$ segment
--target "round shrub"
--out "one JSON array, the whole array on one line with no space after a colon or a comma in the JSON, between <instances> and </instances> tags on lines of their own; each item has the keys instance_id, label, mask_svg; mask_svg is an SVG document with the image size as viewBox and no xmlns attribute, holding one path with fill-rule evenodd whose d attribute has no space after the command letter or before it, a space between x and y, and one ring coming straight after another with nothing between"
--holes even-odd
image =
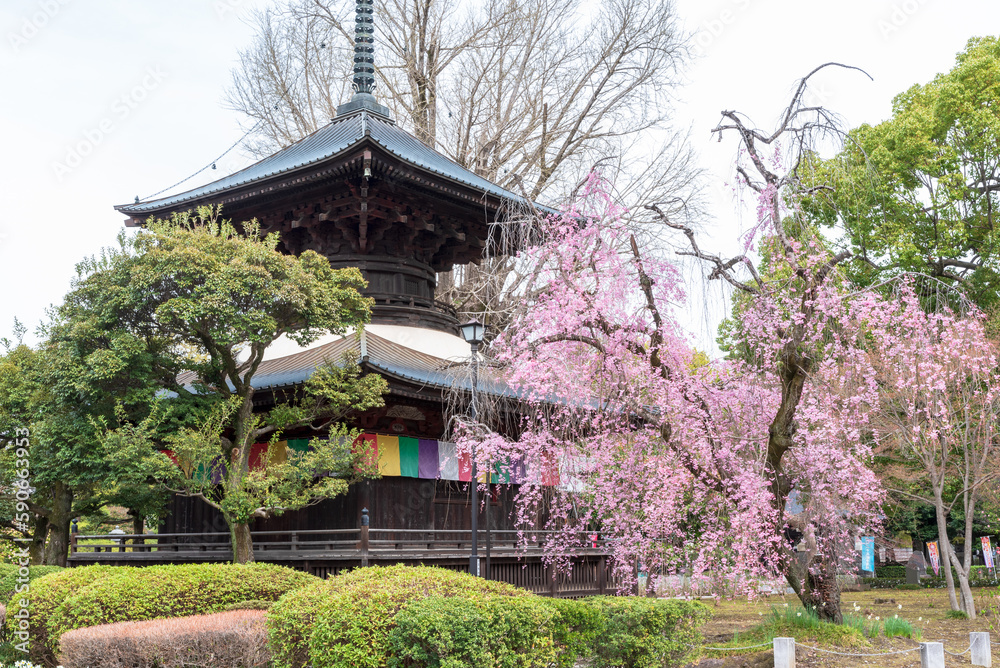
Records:
<instances>
[{"instance_id":1,"label":"round shrub","mask_svg":"<svg viewBox=\"0 0 1000 668\"><path fill-rule=\"evenodd\" d=\"M554 608L533 597L495 597L480 599L431 597L408 604L395 617L395 627L389 632L387 668L464 668L468 666L491 666L499 668L551 665L555 659L551 630L552 619L558 615Z\"/></svg>"},{"instance_id":2,"label":"round shrub","mask_svg":"<svg viewBox=\"0 0 1000 668\"><path fill-rule=\"evenodd\" d=\"M0 572L0 600L9 600L13 596L18 585L19 571L19 566L13 566L11 570L5 569ZM29 585L33 586L35 581L46 575L64 570L63 568L58 566L39 565L37 566L30 566L28 575Z\"/></svg>"},{"instance_id":3,"label":"round shrub","mask_svg":"<svg viewBox=\"0 0 1000 668\"><path fill-rule=\"evenodd\" d=\"M170 619L124 622L72 630L61 636L59 661L67 668L212 668L240 668L263 667L269 663L264 612L243 610Z\"/></svg>"},{"instance_id":4,"label":"round shrub","mask_svg":"<svg viewBox=\"0 0 1000 668\"><path fill-rule=\"evenodd\" d=\"M292 569L270 564L255 563L242 565L230 564L196 564L153 566L141 568L120 568L65 598L46 621L50 650L55 650L59 635L72 629L124 621L137 621L222 612L227 606L244 601L275 601L288 592L318 581L316 577Z\"/></svg>"},{"instance_id":5,"label":"round shrub","mask_svg":"<svg viewBox=\"0 0 1000 668\"><path fill-rule=\"evenodd\" d=\"M495 596L534 596L529 592L505 583L486 581L467 574L440 568L395 565L357 569L287 595L271 607L268 617L269 636L275 668L301 668L308 664L315 668L342 667L346 668L379 667L385 665L387 637L394 624L393 617L406 604L429 596L479 598Z\"/></svg>"},{"instance_id":6,"label":"round shrub","mask_svg":"<svg viewBox=\"0 0 1000 668\"><path fill-rule=\"evenodd\" d=\"M606 619L595 607L582 600L551 598L539 599L552 608L556 613L551 621L552 637L556 654L555 665L561 668L572 668L576 663L577 658L589 656L596 638L602 632Z\"/></svg>"},{"instance_id":7,"label":"round shrub","mask_svg":"<svg viewBox=\"0 0 1000 668\"><path fill-rule=\"evenodd\" d=\"M683 665L702 642L699 628L710 616L710 610L700 602L643 598L626 596L618 597L608 596L583 599L605 618L601 630L594 638L592 654L594 668L618 667L627 668L660 668Z\"/></svg>"},{"instance_id":8,"label":"round shrub","mask_svg":"<svg viewBox=\"0 0 1000 668\"><path fill-rule=\"evenodd\" d=\"M10 614L16 613L20 608L20 599L27 599L30 617L33 621L29 627L30 658L38 663L54 660L50 645L48 631L45 621L51 618L56 609L67 599L99 579L121 570L114 567L99 565L59 570L31 583L29 591L24 593L12 595L7 607ZM9 617L6 621L8 636L11 630Z\"/></svg>"},{"instance_id":9,"label":"round shrub","mask_svg":"<svg viewBox=\"0 0 1000 668\"><path fill-rule=\"evenodd\" d=\"M240 611L244 610L259 611L267 611L274 603L274 601L254 600L248 600L226 605L223 609L223 611Z\"/></svg>"}]
</instances>

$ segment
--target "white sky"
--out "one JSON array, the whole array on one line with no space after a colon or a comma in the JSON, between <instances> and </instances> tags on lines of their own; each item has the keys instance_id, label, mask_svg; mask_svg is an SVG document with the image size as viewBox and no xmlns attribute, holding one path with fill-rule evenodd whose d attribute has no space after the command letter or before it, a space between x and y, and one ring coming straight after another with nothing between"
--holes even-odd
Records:
<instances>
[{"instance_id":1,"label":"white sky","mask_svg":"<svg viewBox=\"0 0 1000 668\"><path fill-rule=\"evenodd\" d=\"M208 164L242 135L238 116L221 101L239 50L248 44L253 33L240 17L267 0L171 0L165 3L130 0L2 0L0 7L0 235L0 337L10 334L15 316L33 330L50 304L58 303L68 289L76 261L114 243L124 219L110 207L163 189ZM873 83L859 73L829 72L816 80L817 100L843 115L851 126L888 117L892 96L949 68L969 37L1000 32L1000 1L986 0L676 0L700 56L689 67L676 117L678 126L691 128L693 142L713 176L710 186L716 206L710 228L716 239L732 241L740 225L724 187L737 144L712 142L709 133L723 108L744 111L763 127L771 127L799 78L817 65L832 60L864 68L876 79ZM220 177L251 162L236 150L188 186Z\"/></svg>"}]
</instances>

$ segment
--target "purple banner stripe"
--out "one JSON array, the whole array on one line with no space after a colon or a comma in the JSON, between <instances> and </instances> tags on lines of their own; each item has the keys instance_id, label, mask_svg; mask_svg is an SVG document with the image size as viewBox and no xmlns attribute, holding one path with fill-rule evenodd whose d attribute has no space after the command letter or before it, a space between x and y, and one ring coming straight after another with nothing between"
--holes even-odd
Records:
<instances>
[{"instance_id":1,"label":"purple banner stripe","mask_svg":"<svg viewBox=\"0 0 1000 668\"><path fill-rule=\"evenodd\" d=\"M420 439L418 446L418 477L422 479L437 479L439 476L439 465L438 440Z\"/></svg>"}]
</instances>

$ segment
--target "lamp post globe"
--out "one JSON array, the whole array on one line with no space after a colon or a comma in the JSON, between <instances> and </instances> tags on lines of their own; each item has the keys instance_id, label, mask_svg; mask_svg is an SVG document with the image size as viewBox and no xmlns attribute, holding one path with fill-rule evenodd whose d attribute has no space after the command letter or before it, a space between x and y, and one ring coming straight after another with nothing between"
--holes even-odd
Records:
<instances>
[{"instance_id":1,"label":"lamp post globe","mask_svg":"<svg viewBox=\"0 0 1000 668\"><path fill-rule=\"evenodd\" d=\"M472 345L474 353L483 340L485 332L485 325L477 320L474 319L460 326L461 333L464 340Z\"/></svg>"}]
</instances>

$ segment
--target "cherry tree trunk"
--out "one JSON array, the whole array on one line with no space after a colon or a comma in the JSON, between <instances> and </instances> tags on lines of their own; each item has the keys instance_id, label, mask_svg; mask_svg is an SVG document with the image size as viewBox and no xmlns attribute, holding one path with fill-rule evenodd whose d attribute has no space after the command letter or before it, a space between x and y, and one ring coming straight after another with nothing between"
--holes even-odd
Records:
<instances>
[{"instance_id":1,"label":"cherry tree trunk","mask_svg":"<svg viewBox=\"0 0 1000 668\"><path fill-rule=\"evenodd\" d=\"M807 552L800 553L789 549L786 555L785 578L806 609L814 609L820 620L838 624L843 622L841 607L841 592L837 577L836 560L825 557L824 553L814 554Z\"/></svg>"},{"instance_id":2,"label":"cherry tree trunk","mask_svg":"<svg viewBox=\"0 0 1000 668\"><path fill-rule=\"evenodd\" d=\"M820 620L838 624L843 622L841 607L840 588L836 578L836 569L830 566L828 559L818 559L813 562L803 575L804 584L798 596L804 607L811 608L815 610Z\"/></svg>"},{"instance_id":3,"label":"cherry tree trunk","mask_svg":"<svg viewBox=\"0 0 1000 668\"><path fill-rule=\"evenodd\" d=\"M940 562L943 569L950 603L952 610L961 610L956 593L954 579L951 566L951 551L950 543L947 533L947 520L942 495L939 489L935 487L935 511L938 531L939 553L945 556Z\"/></svg>"}]
</instances>

